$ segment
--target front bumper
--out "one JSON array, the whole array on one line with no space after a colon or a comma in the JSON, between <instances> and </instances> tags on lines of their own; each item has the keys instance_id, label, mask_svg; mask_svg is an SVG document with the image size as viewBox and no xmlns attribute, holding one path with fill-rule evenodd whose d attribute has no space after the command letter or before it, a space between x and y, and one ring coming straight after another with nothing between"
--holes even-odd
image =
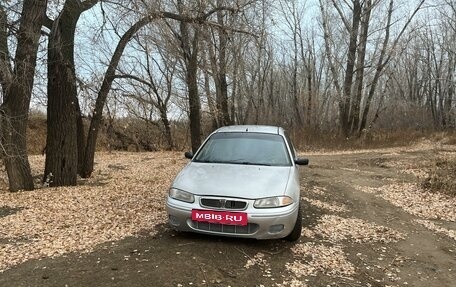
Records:
<instances>
[{"instance_id":1,"label":"front bumper","mask_svg":"<svg viewBox=\"0 0 456 287\"><path fill-rule=\"evenodd\" d=\"M297 202L285 207L276 208L258 209L253 208L253 200L250 201L246 209L241 211L248 214L248 226L241 226L214 224L192 221L191 214L192 209L204 209L196 203L191 204L176 200L168 197L166 205L170 226L176 230L224 236L261 239L272 239L283 238L290 234L296 222L298 213L299 203Z\"/></svg>"}]
</instances>

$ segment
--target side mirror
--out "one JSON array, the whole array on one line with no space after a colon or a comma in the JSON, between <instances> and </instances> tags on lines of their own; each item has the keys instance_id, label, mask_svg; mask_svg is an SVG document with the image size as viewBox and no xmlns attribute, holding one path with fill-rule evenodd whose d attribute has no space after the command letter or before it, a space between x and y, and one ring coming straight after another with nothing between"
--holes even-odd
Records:
<instances>
[{"instance_id":1,"label":"side mirror","mask_svg":"<svg viewBox=\"0 0 456 287\"><path fill-rule=\"evenodd\" d=\"M295 164L300 165L308 165L309 163L309 159L305 158L298 158L294 160Z\"/></svg>"},{"instance_id":2,"label":"side mirror","mask_svg":"<svg viewBox=\"0 0 456 287\"><path fill-rule=\"evenodd\" d=\"M193 153L189 151L188 151L184 153L185 158L190 159L194 158L193 157Z\"/></svg>"}]
</instances>

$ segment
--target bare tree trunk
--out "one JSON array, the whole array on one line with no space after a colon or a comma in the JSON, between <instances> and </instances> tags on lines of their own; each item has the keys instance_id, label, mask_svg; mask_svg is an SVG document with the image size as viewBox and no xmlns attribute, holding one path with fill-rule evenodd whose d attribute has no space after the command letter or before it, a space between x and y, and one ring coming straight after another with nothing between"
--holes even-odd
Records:
<instances>
[{"instance_id":1,"label":"bare tree trunk","mask_svg":"<svg viewBox=\"0 0 456 287\"><path fill-rule=\"evenodd\" d=\"M324 8L322 0L319 0L320 4L320 9L322 16L322 23L324 34L324 38L326 58L328 59L328 62L329 68L331 72L332 78L337 95L338 98L341 98L341 86L339 82L337 70L333 59L333 54L330 43L331 41L330 37L330 33L327 20L328 22L328 17Z\"/></svg>"},{"instance_id":2,"label":"bare tree trunk","mask_svg":"<svg viewBox=\"0 0 456 287\"><path fill-rule=\"evenodd\" d=\"M219 38L219 55L218 60L219 64L218 75L217 74L220 92L217 98L217 109L219 112L219 123L223 123L223 126L228 125L231 123L228 107L228 89L226 73L227 65L226 53L227 45L227 33L224 29L224 20L223 11L217 11L217 21L220 27L218 28ZM221 1L217 0L217 6L221 8Z\"/></svg>"},{"instance_id":3,"label":"bare tree trunk","mask_svg":"<svg viewBox=\"0 0 456 287\"><path fill-rule=\"evenodd\" d=\"M362 10L361 4L359 0L353 0L353 7L352 24L349 33L349 45L347 55L347 61L345 71L345 73L342 99L340 100L339 104L341 127L344 136L349 137L350 135L350 125L349 118L351 105L352 95L352 89L354 70L355 65L357 48L358 44L358 36L359 26L361 19L361 14Z\"/></svg>"},{"instance_id":4,"label":"bare tree trunk","mask_svg":"<svg viewBox=\"0 0 456 287\"><path fill-rule=\"evenodd\" d=\"M190 39L188 23L182 22L180 23L181 41L182 50L183 48L186 69L185 73L188 92L189 109L190 129L192 151L195 153L201 144L201 106L198 91L197 73L198 71L198 48L199 32L197 27L194 31L193 39Z\"/></svg>"},{"instance_id":5,"label":"bare tree trunk","mask_svg":"<svg viewBox=\"0 0 456 287\"><path fill-rule=\"evenodd\" d=\"M291 86L292 90L293 105L297 127L301 128L302 126L301 107L300 102L300 93L298 89L298 52L299 54L298 47L298 34L297 29L300 29L300 27L297 27L297 19L295 6L292 11L293 22L290 28L293 29L293 59L292 66L293 64L292 71L292 82ZM295 4L293 1L293 6Z\"/></svg>"},{"instance_id":6,"label":"bare tree trunk","mask_svg":"<svg viewBox=\"0 0 456 287\"><path fill-rule=\"evenodd\" d=\"M295 114L295 118L297 123L298 128L301 128L302 126L301 110L299 98L298 83L298 50L296 33L294 33L293 42L294 54L293 58L292 85L292 93L294 110Z\"/></svg>"},{"instance_id":7,"label":"bare tree trunk","mask_svg":"<svg viewBox=\"0 0 456 287\"><path fill-rule=\"evenodd\" d=\"M315 45L308 40L308 45L309 55L307 58L305 54L304 44L304 40L302 34L301 28L299 26L298 31L299 41L300 43L301 59L305 68L306 73L307 89L307 102L306 119L306 123L307 127L310 127L312 123L313 98L313 85L312 81L314 66L312 62L313 54L311 44Z\"/></svg>"},{"instance_id":8,"label":"bare tree trunk","mask_svg":"<svg viewBox=\"0 0 456 287\"><path fill-rule=\"evenodd\" d=\"M190 124L191 143L193 152L197 151L201 144L201 106L198 92L197 73L197 59L196 55L192 55L192 56L189 60L186 73L186 79L188 87L189 112ZM196 52L194 49L193 53L195 53Z\"/></svg>"},{"instance_id":9,"label":"bare tree trunk","mask_svg":"<svg viewBox=\"0 0 456 287\"><path fill-rule=\"evenodd\" d=\"M358 52L356 68L355 90L355 94L352 101L349 119L350 130L350 134L356 134L358 131L360 119L361 115L360 116L361 101L363 93L366 50L368 35L370 19L372 1L368 0L365 5L361 19L361 28L358 48Z\"/></svg>"},{"instance_id":10,"label":"bare tree trunk","mask_svg":"<svg viewBox=\"0 0 456 287\"><path fill-rule=\"evenodd\" d=\"M62 11L52 24L48 45L48 76L47 137L46 156L44 180L50 180L50 186L65 186L77 184L77 173L82 169L81 165L83 161L83 137L84 132L82 118L78 101L74 57L74 41L77 23L81 14L95 5L100 0L92 0L81 2L77 0L66 0Z\"/></svg>"},{"instance_id":11,"label":"bare tree trunk","mask_svg":"<svg viewBox=\"0 0 456 287\"><path fill-rule=\"evenodd\" d=\"M34 186L27 154L26 135L26 131L30 102L34 80L35 71L41 28L46 19L47 0L24 0L20 20L20 25L17 37L16 55L14 61L15 65L14 70L11 66L9 55L7 35L7 14L0 6L0 81L4 97L3 103L0 107L0 118L2 153L8 177L10 191L27 190L32 190Z\"/></svg>"},{"instance_id":12,"label":"bare tree trunk","mask_svg":"<svg viewBox=\"0 0 456 287\"><path fill-rule=\"evenodd\" d=\"M204 79L204 84L205 92L209 110L209 114L211 115L213 124L212 125L214 129L218 127L219 126L218 121L217 112L213 97L211 91L210 87L210 83L209 70L208 72L207 69L203 71ZM207 58L203 56L203 67L207 67ZM207 50L212 51L212 49L208 47L207 46ZM211 54L211 52L208 53Z\"/></svg>"},{"instance_id":13,"label":"bare tree trunk","mask_svg":"<svg viewBox=\"0 0 456 287\"><path fill-rule=\"evenodd\" d=\"M70 0L66 2L61 15L54 21L49 38L48 47L48 94L47 117L47 131L45 171L43 181L49 181L50 186L60 186L77 185L77 180L78 151L77 142L77 126L78 108L76 102L78 102L75 70L74 63L74 39L77 22L81 12L75 0Z\"/></svg>"},{"instance_id":14,"label":"bare tree trunk","mask_svg":"<svg viewBox=\"0 0 456 287\"><path fill-rule=\"evenodd\" d=\"M206 47L211 69L211 72L207 71L204 72L205 78L205 85L207 98L210 111L213 116L212 128L215 129L224 125L222 124L223 117L219 103L222 97L221 94L221 87L219 75L219 70L217 64L217 58L215 49L217 45L213 43L209 36L207 34ZM215 88L215 99L211 95L209 74L211 74L214 82ZM204 58L204 66L206 66L206 57L202 57Z\"/></svg>"},{"instance_id":15,"label":"bare tree trunk","mask_svg":"<svg viewBox=\"0 0 456 287\"><path fill-rule=\"evenodd\" d=\"M311 60L309 57L309 61L307 65L307 91L308 92L307 99L307 120L306 122L308 127L311 127L312 123L312 118L313 102L312 104L313 96L313 92L312 77Z\"/></svg>"},{"instance_id":16,"label":"bare tree trunk","mask_svg":"<svg viewBox=\"0 0 456 287\"><path fill-rule=\"evenodd\" d=\"M83 117L81 109L79 103L79 101L75 101L76 112L77 142L77 153L78 157L77 168L77 172L78 174L82 174L82 170L84 165L84 156L86 139L86 135L84 127Z\"/></svg>"},{"instance_id":17,"label":"bare tree trunk","mask_svg":"<svg viewBox=\"0 0 456 287\"><path fill-rule=\"evenodd\" d=\"M452 109L454 93L454 88L455 84L454 83L455 61L455 57L452 53L448 56L450 57L448 65L447 77L448 77L447 81L448 89L447 95L445 103L445 110L444 115L448 126L446 127L450 128L454 128L455 127L453 123L452 113Z\"/></svg>"},{"instance_id":18,"label":"bare tree trunk","mask_svg":"<svg viewBox=\"0 0 456 287\"><path fill-rule=\"evenodd\" d=\"M172 94L172 80L174 72L174 70L172 71L170 75L167 76L167 95L164 101L159 97L158 92L156 92L157 100L158 103L160 108L160 117L162 122L164 126L166 141L167 139L168 149L170 150L174 149L175 145L172 134L170 122L168 116L168 104Z\"/></svg>"},{"instance_id":19,"label":"bare tree trunk","mask_svg":"<svg viewBox=\"0 0 456 287\"><path fill-rule=\"evenodd\" d=\"M171 131L171 128L167 113L167 107L162 105L160 109L159 107L160 115L160 120L161 120L164 127L164 133L167 144L167 150L171 150L175 147Z\"/></svg>"}]
</instances>

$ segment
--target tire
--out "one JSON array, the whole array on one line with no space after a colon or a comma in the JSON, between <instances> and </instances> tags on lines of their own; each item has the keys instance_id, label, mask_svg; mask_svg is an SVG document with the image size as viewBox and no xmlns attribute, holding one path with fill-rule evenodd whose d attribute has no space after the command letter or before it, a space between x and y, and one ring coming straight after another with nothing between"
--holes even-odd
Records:
<instances>
[{"instance_id":1,"label":"tire","mask_svg":"<svg viewBox=\"0 0 456 287\"><path fill-rule=\"evenodd\" d=\"M289 235L285 237L285 240L290 241L296 241L301 237L302 223L302 217L301 206L299 206L298 209L298 213L296 221L294 226L293 229Z\"/></svg>"}]
</instances>

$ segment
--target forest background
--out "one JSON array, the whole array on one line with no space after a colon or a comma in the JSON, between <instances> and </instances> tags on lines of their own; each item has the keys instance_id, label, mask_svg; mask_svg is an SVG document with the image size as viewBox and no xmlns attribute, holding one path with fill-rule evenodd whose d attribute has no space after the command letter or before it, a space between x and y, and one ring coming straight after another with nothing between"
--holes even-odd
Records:
<instances>
[{"instance_id":1,"label":"forest background","mask_svg":"<svg viewBox=\"0 0 456 287\"><path fill-rule=\"evenodd\" d=\"M453 133L456 125L455 100L456 2L449 0L396 1L392 0L325 0L311 1L225 0L175 1L35 0L7 0L0 3L0 106L1 151L11 191L34 189L34 183L28 160L28 153L46 153L45 169L42 180L53 186L76 185L78 177L89 178L94 170L95 150L197 150L205 136L217 127L232 124L271 124L285 127L299 149L308 148L372 146L379 143L400 144L438 132Z\"/></svg>"}]
</instances>

